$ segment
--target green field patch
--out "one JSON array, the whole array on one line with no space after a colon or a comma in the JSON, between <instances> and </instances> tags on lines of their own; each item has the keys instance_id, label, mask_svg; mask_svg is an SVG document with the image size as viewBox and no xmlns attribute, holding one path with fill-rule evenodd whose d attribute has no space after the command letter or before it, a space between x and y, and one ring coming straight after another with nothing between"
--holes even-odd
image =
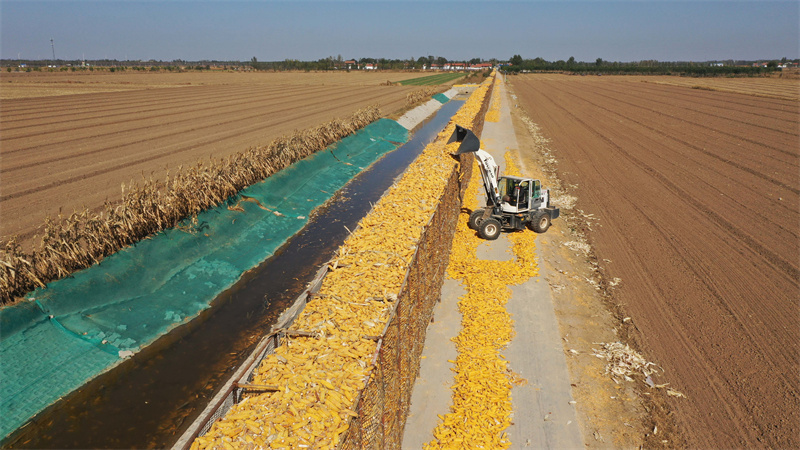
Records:
<instances>
[{"instance_id":1,"label":"green field patch","mask_svg":"<svg viewBox=\"0 0 800 450\"><path fill-rule=\"evenodd\" d=\"M447 83L447 82L461 78L465 76L465 73L445 73L410 79L397 82L401 85L412 85L416 86L429 85L435 85Z\"/></svg>"}]
</instances>

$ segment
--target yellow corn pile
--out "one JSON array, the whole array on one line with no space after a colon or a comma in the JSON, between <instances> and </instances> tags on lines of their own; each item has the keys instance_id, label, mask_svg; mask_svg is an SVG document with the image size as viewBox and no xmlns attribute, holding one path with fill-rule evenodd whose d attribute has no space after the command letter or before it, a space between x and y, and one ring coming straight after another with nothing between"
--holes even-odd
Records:
<instances>
[{"instance_id":1,"label":"yellow corn pile","mask_svg":"<svg viewBox=\"0 0 800 450\"><path fill-rule=\"evenodd\" d=\"M485 116L485 121L492 122L499 122L500 116L500 108L501 96L499 88L500 80L498 76L495 80L495 85L493 90L493 94L492 103L490 107Z\"/></svg>"},{"instance_id":2,"label":"yellow corn pile","mask_svg":"<svg viewBox=\"0 0 800 450\"><path fill-rule=\"evenodd\" d=\"M504 430L509 426L512 409L510 393L512 382L507 362L500 352L514 337L513 321L504 307L512 294L508 286L523 282L539 274L535 258L535 233L526 231L508 234L516 258L512 261L477 260L476 249L482 241L467 225L469 213L461 212L448 268L448 276L461 280L467 292L458 302L459 310L462 314L462 330L454 339L458 352L454 368L453 403L448 414L439 416L441 421L434 431L434 440L425 445L425 449L481 448L504 449L511 445ZM473 177L470 182L462 211L471 211L479 207L475 194L482 191L479 177ZM508 152L506 158L506 173L513 176L518 172Z\"/></svg>"},{"instance_id":3,"label":"yellow corn pile","mask_svg":"<svg viewBox=\"0 0 800 450\"><path fill-rule=\"evenodd\" d=\"M470 97L447 126L406 171L401 179L390 188L338 250L317 297L308 303L290 330L314 333L315 337L296 337L285 339L273 354L267 356L255 372L253 385L274 386L279 390L250 396L236 405L203 436L194 441L191 449L226 448L302 448L327 449L337 446L351 416L355 416L355 401L360 390L364 388L373 368L372 361L378 344L365 336L381 336L396 301L406 272L424 227L435 210L448 178L456 163L449 155L457 150L459 143L445 144L457 124L471 127L490 85L484 82Z\"/></svg>"}]
</instances>

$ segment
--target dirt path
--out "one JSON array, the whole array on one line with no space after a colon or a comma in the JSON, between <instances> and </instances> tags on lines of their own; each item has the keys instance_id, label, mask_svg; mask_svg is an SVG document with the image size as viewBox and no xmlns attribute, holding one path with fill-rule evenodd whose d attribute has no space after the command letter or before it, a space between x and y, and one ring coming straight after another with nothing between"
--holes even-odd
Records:
<instances>
[{"instance_id":1,"label":"dirt path","mask_svg":"<svg viewBox=\"0 0 800 450\"><path fill-rule=\"evenodd\" d=\"M18 234L25 241L29 241L46 216L83 208L98 209L106 199L114 201L120 197L121 184L151 176L159 178L182 165L190 166L209 157L222 158L252 146L265 145L278 136L317 125L336 117L344 117L367 105L378 104L385 114L403 108L407 94L414 87L380 86L327 85L319 80L316 85L272 84L216 84L7 100L3 100L0 118L0 147L2 188L0 202L3 213L0 235Z\"/></svg>"},{"instance_id":2,"label":"dirt path","mask_svg":"<svg viewBox=\"0 0 800 450\"><path fill-rule=\"evenodd\" d=\"M549 139L562 179L579 198L578 207L597 221L588 234L605 280L622 279L621 286L614 291L613 299L631 319L627 323L632 339L647 357L665 369L655 382L666 383L687 396L669 401L678 425L691 447L800 447L800 405L798 305L800 240L798 236L800 171L798 102L744 95L590 77L520 76L511 79L519 104Z\"/></svg>"}]
</instances>

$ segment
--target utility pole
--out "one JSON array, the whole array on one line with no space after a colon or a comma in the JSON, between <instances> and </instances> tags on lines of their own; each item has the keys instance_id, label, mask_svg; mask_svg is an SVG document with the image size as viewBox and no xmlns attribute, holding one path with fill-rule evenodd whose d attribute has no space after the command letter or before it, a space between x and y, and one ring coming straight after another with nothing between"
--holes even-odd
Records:
<instances>
[{"instance_id":1,"label":"utility pole","mask_svg":"<svg viewBox=\"0 0 800 450\"><path fill-rule=\"evenodd\" d=\"M54 43L54 39L52 38L49 40L51 41L51 45L53 57L53 62L55 65L56 55L55 57Z\"/></svg>"}]
</instances>

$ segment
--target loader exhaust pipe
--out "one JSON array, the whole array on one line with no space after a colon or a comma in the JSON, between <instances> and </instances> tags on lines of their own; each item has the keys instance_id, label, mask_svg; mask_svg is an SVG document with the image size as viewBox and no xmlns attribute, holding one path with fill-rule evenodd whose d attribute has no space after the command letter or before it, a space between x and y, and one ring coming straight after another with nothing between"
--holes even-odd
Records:
<instances>
[{"instance_id":1,"label":"loader exhaust pipe","mask_svg":"<svg viewBox=\"0 0 800 450\"><path fill-rule=\"evenodd\" d=\"M455 130L449 139L447 144L454 142L462 142L454 156L466 153L475 152L480 149L480 140L472 131L457 124Z\"/></svg>"}]
</instances>

